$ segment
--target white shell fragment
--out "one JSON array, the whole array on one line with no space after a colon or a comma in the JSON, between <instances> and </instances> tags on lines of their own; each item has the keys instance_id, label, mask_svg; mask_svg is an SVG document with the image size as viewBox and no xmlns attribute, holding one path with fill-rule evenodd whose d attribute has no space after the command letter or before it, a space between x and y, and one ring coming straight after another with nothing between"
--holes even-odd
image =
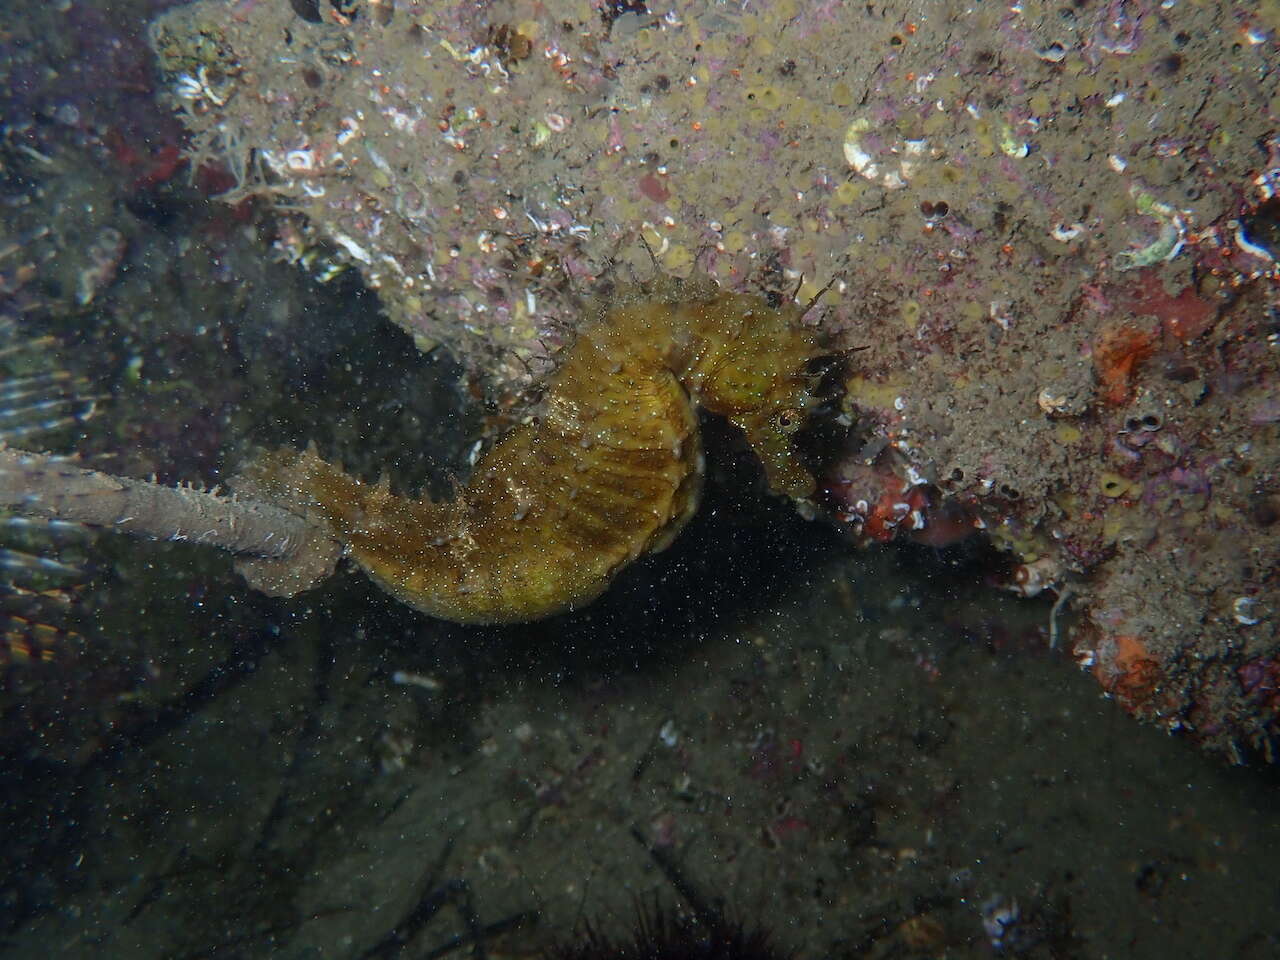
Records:
<instances>
[{"instance_id":1,"label":"white shell fragment","mask_svg":"<svg viewBox=\"0 0 1280 960\"><path fill-rule=\"evenodd\" d=\"M866 147L863 136L873 128L869 119L862 117L852 121L846 130L842 145L843 154L850 167L862 177L892 191L904 188L917 168L920 160L927 154L928 144L926 139L915 139L902 141L890 148L888 159L874 156Z\"/></svg>"}]
</instances>

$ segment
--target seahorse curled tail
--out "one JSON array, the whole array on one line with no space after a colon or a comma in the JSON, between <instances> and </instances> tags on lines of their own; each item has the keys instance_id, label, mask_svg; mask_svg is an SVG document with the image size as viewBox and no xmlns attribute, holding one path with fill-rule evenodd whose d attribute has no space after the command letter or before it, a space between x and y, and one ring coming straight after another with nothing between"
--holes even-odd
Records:
<instances>
[{"instance_id":1,"label":"seahorse curled tail","mask_svg":"<svg viewBox=\"0 0 1280 960\"><path fill-rule=\"evenodd\" d=\"M247 476L259 491L325 518L354 560L395 597L431 615L456 622L493 624L530 621L582 606L597 598L619 571L639 557L668 547L696 510L702 486L703 454L696 413L699 406L740 426L763 465L771 489L798 498L812 492L813 481L792 449L793 435L817 401L812 394L812 362L825 353L816 330L801 323L802 309L788 303L776 308L757 297L725 292L708 278L665 280L622 292L595 309L548 386L536 414L497 442L478 462L469 481L451 501L395 497L386 484L365 484L310 451L279 450L257 459Z\"/></svg>"}]
</instances>

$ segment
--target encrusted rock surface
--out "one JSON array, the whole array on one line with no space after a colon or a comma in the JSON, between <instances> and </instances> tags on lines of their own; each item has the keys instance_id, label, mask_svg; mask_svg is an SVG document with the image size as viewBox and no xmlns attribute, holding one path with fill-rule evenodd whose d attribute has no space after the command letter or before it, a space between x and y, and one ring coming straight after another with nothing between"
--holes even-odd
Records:
<instances>
[{"instance_id":1,"label":"encrusted rock surface","mask_svg":"<svg viewBox=\"0 0 1280 960\"><path fill-rule=\"evenodd\" d=\"M942 543L980 525L1021 564L1010 585L1024 593L1055 589L1085 615L1070 637L1076 654L1129 709L1238 755L1267 747L1277 727L1277 433L1280 164L1275 6L1126 3L1008 5L812 3L265 3L206 0L163 16L152 35L170 95L192 132L196 161L220 161L236 178L231 195L266 193L294 217L279 246L323 277L350 263L422 348L447 347L491 397L508 404L547 372L598 282L647 265L635 237L646 237L663 269L682 275L698 265L730 287L805 298L835 275L824 322L846 347L859 347L849 385L850 453L828 476L828 507L857 536L884 539L904 533Z\"/></svg>"}]
</instances>

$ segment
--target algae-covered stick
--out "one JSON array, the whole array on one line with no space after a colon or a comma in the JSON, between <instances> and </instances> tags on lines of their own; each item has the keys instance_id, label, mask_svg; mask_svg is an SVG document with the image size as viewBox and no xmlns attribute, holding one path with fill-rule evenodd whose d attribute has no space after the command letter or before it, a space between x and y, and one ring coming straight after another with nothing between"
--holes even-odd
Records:
<instances>
[{"instance_id":1,"label":"algae-covered stick","mask_svg":"<svg viewBox=\"0 0 1280 960\"><path fill-rule=\"evenodd\" d=\"M275 505L186 486L171 487L147 481L115 476L79 466L64 458L6 448L0 450L0 506L19 513L76 522L152 539L186 541L225 549L248 559L250 567L241 569L253 586L271 594L291 594L314 584L331 572L342 548L321 526Z\"/></svg>"}]
</instances>

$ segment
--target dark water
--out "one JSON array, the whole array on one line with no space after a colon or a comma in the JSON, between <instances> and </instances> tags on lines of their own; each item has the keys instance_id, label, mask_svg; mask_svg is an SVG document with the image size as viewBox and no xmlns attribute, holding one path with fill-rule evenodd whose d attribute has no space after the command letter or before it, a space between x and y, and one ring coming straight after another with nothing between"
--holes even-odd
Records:
<instances>
[{"instance_id":1,"label":"dark water","mask_svg":"<svg viewBox=\"0 0 1280 960\"><path fill-rule=\"evenodd\" d=\"M11 956L151 957L531 956L588 928L626 939L645 908L685 917L696 941L721 921L762 928L801 957L1267 957L1278 953L1275 778L1263 769L1234 769L1126 716L1048 640L1049 605L996 593L985 582L994 560L980 548L858 550L762 494L754 466L727 429L708 423L711 472L704 510L671 550L635 566L591 609L539 625L498 630L456 628L407 611L350 570L292 601L252 594L222 559L188 545L121 542L82 533L32 534L14 549L67 564L70 573L14 571L10 591L56 591L44 607L8 607L10 644L2 678L3 810L0 945ZM446 358L420 356L349 277L324 286L270 255L277 220L262 207L229 209L165 165L178 130L155 106L143 24L160 3L35 6L4 33L3 315L12 325L8 378L66 370L78 404L97 397L97 413L36 434L39 446L81 454L115 473L208 483L224 480L255 444L312 441L370 476L385 465L401 489L448 488L485 413L464 395ZM126 241L118 263L87 304L79 293L110 229Z\"/></svg>"}]
</instances>

